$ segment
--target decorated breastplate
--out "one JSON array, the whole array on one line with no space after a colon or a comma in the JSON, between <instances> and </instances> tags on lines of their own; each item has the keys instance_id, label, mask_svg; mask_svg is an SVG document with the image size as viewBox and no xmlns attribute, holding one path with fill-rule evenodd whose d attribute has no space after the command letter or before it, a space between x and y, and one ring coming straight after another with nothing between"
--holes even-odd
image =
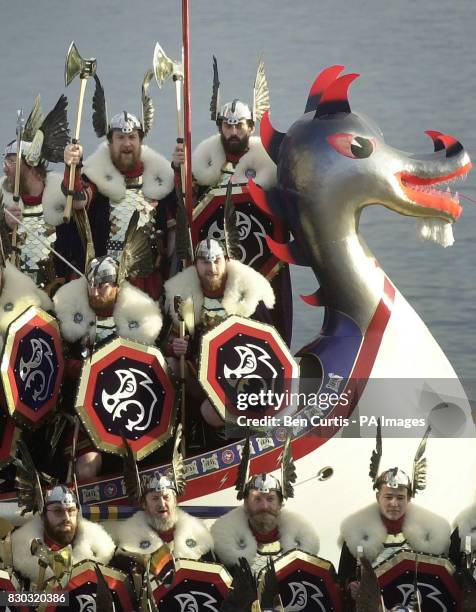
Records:
<instances>
[{"instance_id":1,"label":"decorated breastplate","mask_svg":"<svg viewBox=\"0 0 476 612\"><path fill-rule=\"evenodd\" d=\"M115 334L116 330L116 324L112 315L108 317L97 317L96 322L96 333L95 342L96 344L101 343L111 338Z\"/></svg>"},{"instance_id":2,"label":"decorated breastplate","mask_svg":"<svg viewBox=\"0 0 476 612\"><path fill-rule=\"evenodd\" d=\"M251 568L256 575L267 565L268 558L272 557L274 559L282 553L282 547L281 543L278 538L278 540L271 542L263 543L257 542L257 553L251 565Z\"/></svg>"},{"instance_id":3,"label":"decorated breastplate","mask_svg":"<svg viewBox=\"0 0 476 612\"><path fill-rule=\"evenodd\" d=\"M203 306L202 307L200 317L200 322L204 332L211 330L218 325L228 317L227 313L223 308L220 299L215 298L211 298L204 296Z\"/></svg>"},{"instance_id":4,"label":"decorated breastplate","mask_svg":"<svg viewBox=\"0 0 476 612\"><path fill-rule=\"evenodd\" d=\"M142 176L135 178L126 178L126 192L125 196L121 201L117 202L110 201L110 231L107 244L107 254L117 260L120 260L122 253L127 230L129 226L133 213L137 210L139 213L139 219L137 225L137 229L142 229L152 240L154 232L154 227L155 213L157 202L144 196L142 189Z\"/></svg>"},{"instance_id":5,"label":"decorated breastplate","mask_svg":"<svg viewBox=\"0 0 476 612\"><path fill-rule=\"evenodd\" d=\"M22 222L26 229L18 227L17 240L17 246L19 250L19 266L20 270L30 276L38 286L44 287L54 278L54 274L49 249L33 237L38 236L45 242L53 247L56 237L56 233L54 227L46 223L44 219L42 204L30 205L24 207Z\"/></svg>"},{"instance_id":6,"label":"decorated breastplate","mask_svg":"<svg viewBox=\"0 0 476 612\"><path fill-rule=\"evenodd\" d=\"M401 532L397 534L388 534L384 542L384 547L382 551L372 563L372 566L375 567L383 562L396 553L402 550L411 550L411 549L406 540L405 536Z\"/></svg>"}]
</instances>

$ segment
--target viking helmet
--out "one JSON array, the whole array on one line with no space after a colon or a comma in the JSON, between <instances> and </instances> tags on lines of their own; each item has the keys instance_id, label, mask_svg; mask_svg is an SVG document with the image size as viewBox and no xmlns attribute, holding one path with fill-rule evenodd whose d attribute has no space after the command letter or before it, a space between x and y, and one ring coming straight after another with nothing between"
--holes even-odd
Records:
<instances>
[{"instance_id":1,"label":"viking helmet","mask_svg":"<svg viewBox=\"0 0 476 612\"><path fill-rule=\"evenodd\" d=\"M414 497L418 491L423 491L426 487L426 459L424 456L427 440L432 428L428 426L416 452L413 463L413 475L412 479L402 470L398 467L394 467L379 474L379 468L382 455L381 419L378 419L376 438L376 447L371 456L370 464L369 475L372 480L374 489L378 491L384 485L394 488L402 486L407 488L411 497Z\"/></svg>"},{"instance_id":2,"label":"viking helmet","mask_svg":"<svg viewBox=\"0 0 476 612\"><path fill-rule=\"evenodd\" d=\"M224 121L231 125L235 125L244 120L249 121L253 121L251 110L247 104L235 98L233 101L225 104L221 107L217 117L217 124L219 125Z\"/></svg>"},{"instance_id":3,"label":"viking helmet","mask_svg":"<svg viewBox=\"0 0 476 612\"><path fill-rule=\"evenodd\" d=\"M212 96L210 106L211 118L219 127L223 120L233 125L237 124L243 120L255 122L260 121L265 112L269 109L269 90L266 78L263 59L259 59L257 71L253 89L253 107L252 109L245 103L237 99L220 106L219 95L220 84L216 57L213 55L213 75Z\"/></svg>"},{"instance_id":4,"label":"viking helmet","mask_svg":"<svg viewBox=\"0 0 476 612\"><path fill-rule=\"evenodd\" d=\"M79 508L79 504L75 494L67 486L63 485L57 485L51 489L47 490L44 497L44 507L46 511L47 506L54 503L59 503L65 508L69 508L74 507Z\"/></svg>"},{"instance_id":5,"label":"viking helmet","mask_svg":"<svg viewBox=\"0 0 476 612\"><path fill-rule=\"evenodd\" d=\"M224 251L221 245L217 240L206 238L198 243L195 253L195 259L203 259L208 262L212 262L216 259L222 256L225 257Z\"/></svg>"},{"instance_id":6,"label":"viking helmet","mask_svg":"<svg viewBox=\"0 0 476 612\"><path fill-rule=\"evenodd\" d=\"M118 274L118 264L111 256L105 256L93 259L89 264L86 274L88 285L96 287L106 283L116 283Z\"/></svg>"},{"instance_id":7,"label":"viking helmet","mask_svg":"<svg viewBox=\"0 0 476 612\"><path fill-rule=\"evenodd\" d=\"M286 499L294 496L293 484L296 479L296 472L294 463L292 457L291 440L288 436L284 445L281 460L281 480L270 474L262 473L249 477L249 466L251 451L250 437L247 436L242 452L241 460L235 487L237 491L237 499L241 500L249 495L250 490L257 490L263 493L268 493L271 491L276 491L281 499Z\"/></svg>"},{"instance_id":8,"label":"viking helmet","mask_svg":"<svg viewBox=\"0 0 476 612\"><path fill-rule=\"evenodd\" d=\"M108 125L108 129L107 134L109 135L113 130L117 130L123 133L131 133L134 129L137 130L143 134L144 130L142 125L138 118L134 115L124 110L120 113L114 115Z\"/></svg>"},{"instance_id":9,"label":"viking helmet","mask_svg":"<svg viewBox=\"0 0 476 612\"><path fill-rule=\"evenodd\" d=\"M160 474L155 474L151 477L146 480L144 484L143 491L144 495L150 492L155 492L164 493L172 489L178 496L178 486L173 477L172 473L168 473L164 475Z\"/></svg>"}]
</instances>

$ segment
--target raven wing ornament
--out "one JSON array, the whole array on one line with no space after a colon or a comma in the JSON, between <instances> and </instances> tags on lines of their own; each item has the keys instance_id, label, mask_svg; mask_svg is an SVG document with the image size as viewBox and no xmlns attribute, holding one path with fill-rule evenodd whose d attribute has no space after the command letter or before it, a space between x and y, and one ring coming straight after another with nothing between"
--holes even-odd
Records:
<instances>
[{"instance_id":1,"label":"raven wing ornament","mask_svg":"<svg viewBox=\"0 0 476 612\"><path fill-rule=\"evenodd\" d=\"M180 450L183 432L181 423L179 423L177 427L174 444L171 467L172 467L173 479L174 480L177 492L177 496L181 496L186 488L185 466L182 454Z\"/></svg>"},{"instance_id":2,"label":"raven wing ornament","mask_svg":"<svg viewBox=\"0 0 476 612\"><path fill-rule=\"evenodd\" d=\"M244 497L245 488L249 477L249 469L251 450L249 431L248 433L242 450L241 461L238 469L237 480L236 478L235 488L237 492L237 499L241 501Z\"/></svg>"},{"instance_id":3,"label":"raven wing ornament","mask_svg":"<svg viewBox=\"0 0 476 612\"><path fill-rule=\"evenodd\" d=\"M123 437L123 443L125 451L123 458L123 471L124 483L127 496L131 504L135 506L139 504L142 497L142 484L137 465L131 448L125 437Z\"/></svg>"},{"instance_id":4,"label":"raven wing ornament","mask_svg":"<svg viewBox=\"0 0 476 612\"><path fill-rule=\"evenodd\" d=\"M145 74L143 81L142 88L142 121L144 132L144 136L148 134L152 127L154 119L154 106L151 98L149 94L150 83L154 76L154 72L152 69L148 69Z\"/></svg>"},{"instance_id":5,"label":"raven wing ornament","mask_svg":"<svg viewBox=\"0 0 476 612\"><path fill-rule=\"evenodd\" d=\"M95 86L92 102L93 112L92 119L94 131L98 137L102 137L106 135L108 122L107 117L107 108L105 98L104 90L97 74L94 74Z\"/></svg>"},{"instance_id":6,"label":"raven wing ornament","mask_svg":"<svg viewBox=\"0 0 476 612\"><path fill-rule=\"evenodd\" d=\"M23 515L28 512L39 513L43 512L44 501L40 479L40 476L35 466L24 441L20 439L17 444L19 452L21 458L15 458L14 463L17 468L15 483L19 506L23 507L21 514Z\"/></svg>"},{"instance_id":7,"label":"raven wing ornament","mask_svg":"<svg viewBox=\"0 0 476 612\"><path fill-rule=\"evenodd\" d=\"M265 112L269 110L270 106L269 89L266 77L263 58L260 58L258 64L257 71L253 91L253 121L260 121Z\"/></svg>"},{"instance_id":8,"label":"raven wing ornament","mask_svg":"<svg viewBox=\"0 0 476 612\"><path fill-rule=\"evenodd\" d=\"M369 475L371 479L374 486L378 477L380 463L382 455L382 440L381 421L380 417L377 422L376 442L376 446L375 450L373 450L370 461Z\"/></svg>"},{"instance_id":9,"label":"raven wing ornament","mask_svg":"<svg viewBox=\"0 0 476 612\"><path fill-rule=\"evenodd\" d=\"M292 455L291 439L288 435L283 450L281 466L281 481L283 498L285 499L294 497L294 492L293 485L297 478L296 470Z\"/></svg>"},{"instance_id":10,"label":"raven wing ornament","mask_svg":"<svg viewBox=\"0 0 476 612\"><path fill-rule=\"evenodd\" d=\"M218 117L220 101L219 98L219 92L220 84L218 72L217 60L214 54L213 56L213 76L212 95L210 105L211 120L215 122Z\"/></svg>"},{"instance_id":11,"label":"raven wing ornament","mask_svg":"<svg viewBox=\"0 0 476 612\"><path fill-rule=\"evenodd\" d=\"M416 496L416 493L425 489L426 485L427 461L424 455L428 438L431 431L431 426L428 427L420 443L415 456L413 464L412 491L412 497Z\"/></svg>"}]
</instances>

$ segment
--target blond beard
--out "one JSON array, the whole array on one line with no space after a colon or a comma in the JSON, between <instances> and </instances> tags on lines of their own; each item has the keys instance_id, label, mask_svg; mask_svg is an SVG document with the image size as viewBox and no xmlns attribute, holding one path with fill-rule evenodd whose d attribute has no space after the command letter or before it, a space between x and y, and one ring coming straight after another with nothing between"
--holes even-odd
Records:
<instances>
[{"instance_id":1,"label":"blond beard","mask_svg":"<svg viewBox=\"0 0 476 612\"><path fill-rule=\"evenodd\" d=\"M174 508L169 517L165 519L161 518L154 517L147 513L147 521L151 527L155 530L159 532L163 532L168 531L174 527L178 519L178 515L177 508Z\"/></svg>"}]
</instances>

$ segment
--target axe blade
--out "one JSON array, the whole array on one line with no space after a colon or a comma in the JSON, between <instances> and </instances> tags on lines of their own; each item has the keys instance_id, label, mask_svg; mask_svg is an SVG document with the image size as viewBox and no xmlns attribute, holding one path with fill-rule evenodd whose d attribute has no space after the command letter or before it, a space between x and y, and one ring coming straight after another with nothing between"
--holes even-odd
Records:
<instances>
[{"instance_id":1,"label":"axe blade","mask_svg":"<svg viewBox=\"0 0 476 612\"><path fill-rule=\"evenodd\" d=\"M155 77L159 88L161 88L163 83L172 76L178 77L182 77L183 73L182 65L174 61L167 56L160 44L156 41L153 58L153 68Z\"/></svg>"},{"instance_id":2,"label":"axe blade","mask_svg":"<svg viewBox=\"0 0 476 612\"><path fill-rule=\"evenodd\" d=\"M87 78L93 76L96 72L97 66L97 62L95 58L87 59L82 58L73 40L71 43L67 53L65 65L65 85L68 86L79 73L81 78Z\"/></svg>"}]
</instances>

